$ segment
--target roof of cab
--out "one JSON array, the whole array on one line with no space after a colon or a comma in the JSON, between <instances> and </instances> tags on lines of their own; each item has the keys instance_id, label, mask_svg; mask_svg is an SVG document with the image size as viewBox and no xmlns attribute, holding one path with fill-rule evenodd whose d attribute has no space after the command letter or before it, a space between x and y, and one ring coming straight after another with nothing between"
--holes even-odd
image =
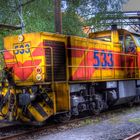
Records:
<instances>
[{"instance_id":1,"label":"roof of cab","mask_svg":"<svg viewBox=\"0 0 140 140\"><path fill-rule=\"evenodd\" d=\"M89 37L103 36L106 36L111 34L111 30L104 30L106 31L101 31L97 32L89 33ZM132 32L125 29L117 29L118 32L123 34L124 33L129 33L137 35L140 35L140 33L136 32Z\"/></svg>"}]
</instances>

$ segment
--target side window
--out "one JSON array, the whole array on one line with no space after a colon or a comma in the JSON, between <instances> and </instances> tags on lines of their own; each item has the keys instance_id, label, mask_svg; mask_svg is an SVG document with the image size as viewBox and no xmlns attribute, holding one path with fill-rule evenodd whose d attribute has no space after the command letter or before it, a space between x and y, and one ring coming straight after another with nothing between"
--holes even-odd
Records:
<instances>
[{"instance_id":1,"label":"side window","mask_svg":"<svg viewBox=\"0 0 140 140\"><path fill-rule=\"evenodd\" d=\"M93 39L104 41L111 42L111 36L105 36L101 37L96 37Z\"/></svg>"},{"instance_id":2,"label":"side window","mask_svg":"<svg viewBox=\"0 0 140 140\"><path fill-rule=\"evenodd\" d=\"M133 39L130 35L126 35L125 38L125 52L131 53L135 53L136 51L136 47L135 43Z\"/></svg>"},{"instance_id":3,"label":"side window","mask_svg":"<svg viewBox=\"0 0 140 140\"><path fill-rule=\"evenodd\" d=\"M139 46L140 48L140 36L138 35L133 35L134 38L136 42L138 48Z\"/></svg>"}]
</instances>

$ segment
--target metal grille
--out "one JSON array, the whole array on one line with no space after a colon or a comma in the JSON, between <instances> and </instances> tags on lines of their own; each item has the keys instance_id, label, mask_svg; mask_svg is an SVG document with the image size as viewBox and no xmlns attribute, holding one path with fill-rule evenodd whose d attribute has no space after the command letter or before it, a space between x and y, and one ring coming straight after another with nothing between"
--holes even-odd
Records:
<instances>
[{"instance_id":1,"label":"metal grille","mask_svg":"<svg viewBox=\"0 0 140 140\"><path fill-rule=\"evenodd\" d=\"M52 47L53 51L53 56L51 56L51 54L50 49L45 48L47 49L45 49L46 61L47 65L51 65L51 60L52 58L50 57L53 57L53 61L54 77L54 81L62 81L66 80L66 59L65 44L64 42L56 41L44 40L44 46L47 46ZM51 80L52 72L51 67L46 67L47 74L47 78L46 81L50 81Z\"/></svg>"}]
</instances>

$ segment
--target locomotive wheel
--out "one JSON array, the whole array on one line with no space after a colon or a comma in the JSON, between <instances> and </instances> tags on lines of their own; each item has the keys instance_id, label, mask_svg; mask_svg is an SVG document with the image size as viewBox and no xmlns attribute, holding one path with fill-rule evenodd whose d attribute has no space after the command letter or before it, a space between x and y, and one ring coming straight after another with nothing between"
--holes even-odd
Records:
<instances>
[{"instance_id":1,"label":"locomotive wheel","mask_svg":"<svg viewBox=\"0 0 140 140\"><path fill-rule=\"evenodd\" d=\"M60 114L55 117L55 121L59 123L63 123L68 122L71 118L71 112L67 112L67 113Z\"/></svg>"},{"instance_id":2,"label":"locomotive wheel","mask_svg":"<svg viewBox=\"0 0 140 140\"><path fill-rule=\"evenodd\" d=\"M100 108L94 108L96 107L92 108L94 107L90 107L90 113L95 115L99 115L101 111Z\"/></svg>"},{"instance_id":3,"label":"locomotive wheel","mask_svg":"<svg viewBox=\"0 0 140 140\"><path fill-rule=\"evenodd\" d=\"M94 115L99 115L101 111L98 107L97 109L94 109L93 112Z\"/></svg>"},{"instance_id":4,"label":"locomotive wheel","mask_svg":"<svg viewBox=\"0 0 140 140\"><path fill-rule=\"evenodd\" d=\"M102 100L98 99L96 99L93 106L92 104L90 107L90 112L95 115L99 115L101 111L103 108L103 104Z\"/></svg>"}]
</instances>

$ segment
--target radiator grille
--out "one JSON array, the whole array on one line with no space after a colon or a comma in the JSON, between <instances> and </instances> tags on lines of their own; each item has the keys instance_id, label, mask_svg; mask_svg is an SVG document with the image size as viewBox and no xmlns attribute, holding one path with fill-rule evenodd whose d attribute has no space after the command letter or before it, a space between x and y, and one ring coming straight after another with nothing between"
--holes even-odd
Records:
<instances>
[{"instance_id":1,"label":"radiator grille","mask_svg":"<svg viewBox=\"0 0 140 140\"><path fill-rule=\"evenodd\" d=\"M53 48L53 56L54 72L54 80L57 81L62 81L66 80L66 59L65 44L64 42L54 41L44 40L44 46L49 46ZM46 61L47 65L51 65L51 53L50 49L46 48L48 49L45 49ZM51 67L46 67L47 74L47 78L46 81L50 81L51 79L52 74Z\"/></svg>"}]
</instances>

